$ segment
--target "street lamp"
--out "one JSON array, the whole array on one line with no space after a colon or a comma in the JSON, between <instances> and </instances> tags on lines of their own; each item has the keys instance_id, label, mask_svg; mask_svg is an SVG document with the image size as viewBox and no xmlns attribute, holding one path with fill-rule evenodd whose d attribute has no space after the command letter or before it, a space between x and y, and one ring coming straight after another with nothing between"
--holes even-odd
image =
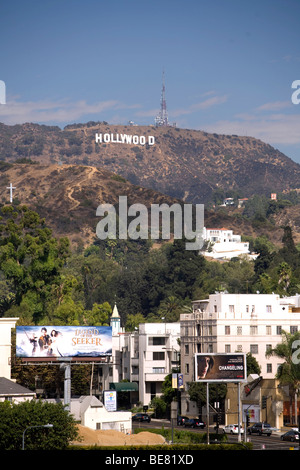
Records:
<instances>
[{"instance_id":1,"label":"street lamp","mask_svg":"<svg viewBox=\"0 0 300 470\"><path fill-rule=\"evenodd\" d=\"M28 429L35 428L53 428L53 424L45 424L47 425L42 425L30 426L25 429L23 433L22 440L22 450L25 450L24 446L25 442L25 434Z\"/></svg>"}]
</instances>

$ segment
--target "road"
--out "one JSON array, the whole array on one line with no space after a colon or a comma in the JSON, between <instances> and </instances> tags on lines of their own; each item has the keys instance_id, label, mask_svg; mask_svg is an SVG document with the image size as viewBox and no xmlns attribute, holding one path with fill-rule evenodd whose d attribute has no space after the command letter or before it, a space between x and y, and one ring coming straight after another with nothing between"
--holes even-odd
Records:
<instances>
[{"instance_id":1,"label":"road","mask_svg":"<svg viewBox=\"0 0 300 470\"><path fill-rule=\"evenodd\" d=\"M266 436L261 436L255 435L247 436L247 440L253 443L253 450L287 450L292 449L299 450L299 443L297 442L282 441L279 434L272 434L270 437ZM141 423L133 422L133 429L138 428L161 428L162 426L165 428L171 428L171 424L170 421L164 420L158 420L152 419L151 423ZM181 426L176 425L173 429L185 429L194 432L203 433L207 431L202 429L185 428ZM238 435L228 435L228 442L238 442ZM215 433L213 427L211 427L209 432ZM244 442L244 437L242 434L242 442Z\"/></svg>"}]
</instances>

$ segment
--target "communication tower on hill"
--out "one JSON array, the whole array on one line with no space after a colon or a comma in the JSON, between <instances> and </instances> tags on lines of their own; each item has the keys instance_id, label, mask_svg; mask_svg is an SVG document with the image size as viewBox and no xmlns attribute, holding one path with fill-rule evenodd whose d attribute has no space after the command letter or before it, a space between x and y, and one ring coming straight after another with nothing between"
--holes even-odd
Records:
<instances>
[{"instance_id":1,"label":"communication tower on hill","mask_svg":"<svg viewBox=\"0 0 300 470\"><path fill-rule=\"evenodd\" d=\"M170 125L168 118L167 108L166 104L165 93L165 79L164 72L163 70L162 83L161 102L161 106L159 114L156 116L155 121L155 125L158 127L169 127Z\"/></svg>"}]
</instances>

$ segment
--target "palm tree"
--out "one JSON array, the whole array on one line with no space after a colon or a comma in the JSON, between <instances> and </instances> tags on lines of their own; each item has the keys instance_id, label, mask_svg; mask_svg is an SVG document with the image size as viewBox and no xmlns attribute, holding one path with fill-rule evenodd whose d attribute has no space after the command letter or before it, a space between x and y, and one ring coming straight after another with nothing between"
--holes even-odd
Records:
<instances>
[{"instance_id":1,"label":"palm tree","mask_svg":"<svg viewBox=\"0 0 300 470\"><path fill-rule=\"evenodd\" d=\"M294 351L296 345L299 346L300 332L293 334L287 332L283 330L282 333L282 342L276 345L275 348L269 348L266 352L266 357L277 356L285 361L279 366L276 377L280 381L281 385L286 385L289 387L290 407L290 423L293 423L293 414L292 412L293 398L296 394L300 386L300 367L299 360L296 360L296 356Z\"/></svg>"},{"instance_id":2,"label":"palm tree","mask_svg":"<svg viewBox=\"0 0 300 470\"><path fill-rule=\"evenodd\" d=\"M290 284L292 273L291 267L285 262L282 262L279 266L277 272L279 276L278 283L279 286L282 286L282 288L286 296L286 293Z\"/></svg>"}]
</instances>

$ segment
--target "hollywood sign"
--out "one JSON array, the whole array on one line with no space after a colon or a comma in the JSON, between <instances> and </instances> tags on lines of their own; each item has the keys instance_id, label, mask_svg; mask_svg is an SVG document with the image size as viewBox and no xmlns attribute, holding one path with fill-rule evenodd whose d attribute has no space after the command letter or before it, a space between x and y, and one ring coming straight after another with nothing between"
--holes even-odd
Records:
<instances>
[{"instance_id":1,"label":"hollywood sign","mask_svg":"<svg viewBox=\"0 0 300 470\"><path fill-rule=\"evenodd\" d=\"M103 133L105 134L99 133L95 133L95 143L119 143L124 144L143 145L147 144L151 146L155 144L155 140L154 136L143 136L123 134Z\"/></svg>"}]
</instances>

